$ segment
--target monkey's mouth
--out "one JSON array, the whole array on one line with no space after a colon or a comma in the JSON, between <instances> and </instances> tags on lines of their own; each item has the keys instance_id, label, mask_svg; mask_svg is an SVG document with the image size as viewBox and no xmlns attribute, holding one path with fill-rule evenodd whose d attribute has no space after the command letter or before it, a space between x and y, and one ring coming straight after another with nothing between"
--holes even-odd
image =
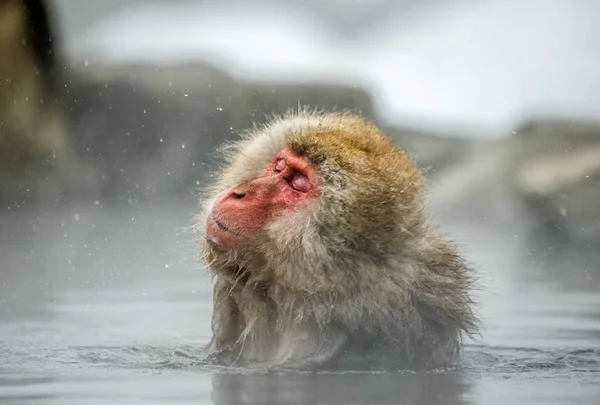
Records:
<instances>
[{"instance_id":1,"label":"monkey's mouth","mask_svg":"<svg viewBox=\"0 0 600 405\"><path fill-rule=\"evenodd\" d=\"M224 231L232 234L238 236L240 236L240 234L234 231L218 220L215 216L211 214L211 217L212 219L219 228Z\"/></svg>"}]
</instances>

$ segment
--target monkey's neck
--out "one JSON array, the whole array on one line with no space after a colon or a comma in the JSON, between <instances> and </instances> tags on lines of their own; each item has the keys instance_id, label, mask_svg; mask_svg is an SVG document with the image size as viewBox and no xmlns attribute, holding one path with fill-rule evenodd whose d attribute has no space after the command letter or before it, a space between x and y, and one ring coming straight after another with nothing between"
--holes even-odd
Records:
<instances>
[{"instance_id":1,"label":"monkey's neck","mask_svg":"<svg viewBox=\"0 0 600 405\"><path fill-rule=\"evenodd\" d=\"M264 272L254 272L247 267L237 265L221 269L218 273L215 273L217 277L226 281L229 286L232 295L238 295L242 292L247 295L257 294L265 299L268 293L269 287L271 284L269 279L264 274Z\"/></svg>"},{"instance_id":2,"label":"monkey's neck","mask_svg":"<svg viewBox=\"0 0 600 405\"><path fill-rule=\"evenodd\" d=\"M229 276L233 278L236 283L241 286L246 286L250 278L250 273L245 267L237 266L232 266L227 268L226 270Z\"/></svg>"}]
</instances>

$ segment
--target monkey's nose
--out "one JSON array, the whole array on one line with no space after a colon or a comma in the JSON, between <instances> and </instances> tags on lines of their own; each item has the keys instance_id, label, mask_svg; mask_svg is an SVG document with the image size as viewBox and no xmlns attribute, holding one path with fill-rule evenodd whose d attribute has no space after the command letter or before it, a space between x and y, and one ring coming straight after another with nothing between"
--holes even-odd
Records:
<instances>
[{"instance_id":1,"label":"monkey's nose","mask_svg":"<svg viewBox=\"0 0 600 405\"><path fill-rule=\"evenodd\" d=\"M244 189L240 188L233 188L231 191L230 197L234 199L242 199L245 197L246 193Z\"/></svg>"}]
</instances>

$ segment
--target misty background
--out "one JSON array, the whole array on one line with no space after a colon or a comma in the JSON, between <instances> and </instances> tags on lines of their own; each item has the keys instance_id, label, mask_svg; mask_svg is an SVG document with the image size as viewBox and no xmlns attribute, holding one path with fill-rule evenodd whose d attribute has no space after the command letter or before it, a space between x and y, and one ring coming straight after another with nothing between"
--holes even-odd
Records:
<instances>
[{"instance_id":1,"label":"misty background","mask_svg":"<svg viewBox=\"0 0 600 405\"><path fill-rule=\"evenodd\" d=\"M600 123L599 111L600 3L592 0L450 0L262 0L250 1L154 0L0 0L0 402L24 404L171 403L257 404L338 403L476 404L533 403L595 404L600 393ZM468 341L458 367L426 373L317 375L268 375L202 368L198 362L198 353L211 337L212 283L199 257L192 227L200 188L210 182L219 160L215 149L244 130L300 104L332 111L351 109L372 119L413 156L427 175L427 198L432 220L455 239L481 279L476 295L484 327L481 341Z\"/></svg>"},{"instance_id":2,"label":"misty background","mask_svg":"<svg viewBox=\"0 0 600 405\"><path fill-rule=\"evenodd\" d=\"M416 1L410 0L296 1L109 1L103 2L56 0L64 23L64 40L69 56L123 62L140 61L163 64L179 60L204 60L237 77L261 81L308 81L339 82L364 88L372 94L377 116L393 124L413 124L430 129L457 129L475 136L498 137L531 116L598 116L599 80L596 66L599 58L597 17L600 12L600 4L593 0L550 0Z\"/></svg>"}]
</instances>

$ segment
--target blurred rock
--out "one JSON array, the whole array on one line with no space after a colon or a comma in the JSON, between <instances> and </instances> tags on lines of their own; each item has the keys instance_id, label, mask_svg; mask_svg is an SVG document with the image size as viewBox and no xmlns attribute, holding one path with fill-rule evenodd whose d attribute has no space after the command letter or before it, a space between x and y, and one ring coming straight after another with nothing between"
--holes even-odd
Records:
<instances>
[{"instance_id":1,"label":"blurred rock","mask_svg":"<svg viewBox=\"0 0 600 405\"><path fill-rule=\"evenodd\" d=\"M515 152L518 156L518 165L513 169L514 173L513 186L532 214L536 213L544 223L544 228L553 233L556 238L566 238L571 241L584 243L596 241L600 247L600 122L574 121L541 121L529 123L517 131L518 136L513 139Z\"/></svg>"},{"instance_id":2,"label":"blurred rock","mask_svg":"<svg viewBox=\"0 0 600 405\"><path fill-rule=\"evenodd\" d=\"M529 233L528 247L540 260L544 270L555 269L568 278L581 280L585 287L600 288L596 280L600 270L600 122L591 122L584 120L547 120L531 122L519 129L512 143L515 152L520 152L517 162L512 170L511 185L524 206L523 215L537 220Z\"/></svg>"},{"instance_id":3,"label":"blurred rock","mask_svg":"<svg viewBox=\"0 0 600 405\"><path fill-rule=\"evenodd\" d=\"M71 68L72 76L62 96L65 105L69 106L67 113L79 154L97 173L85 182L99 192L98 199L143 198L169 193L191 192L194 187L207 181L210 170L215 168L215 151L219 146L238 137L238 133L249 129L272 117L303 105L328 111L353 110L375 121L371 98L366 91L352 87L322 83L306 84L285 84L253 83L237 80L217 69L203 63L190 63L167 66L127 65L107 65L85 62ZM441 136L425 133L409 128L384 127L388 133L413 154L418 163L434 176L443 168L454 163L469 151L473 140L445 134Z\"/></svg>"},{"instance_id":4,"label":"blurred rock","mask_svg":"<svg viewBox=\"0 0 600 405\"><path fill-rule=\"evenodd\" d=\"M301 105L333 111L350 109L374 119L370 94L361 89L324 83L302 84L250 83L234 79L218 69L202 63L183 63L169 66L127 65L105 65L84 60L67 67L61 57L55 28L60 25L43 0L8 0L0 5L0 74L3 78L0 96L0 204L10 208L24 207L39 203L57 205L77 198L114 204L183 193L191 197L198 186L209 179L211 169L215 168L215 149L256 124ZM389 133L414 154L420 164L431 168L431 174L465 151L464 142L417 133L409 129L389 128Z\"/></svg>"},{"instance_id":5,"label":"blurred rock","mask_svg":"<svg viewBox=\"0 0 600 405\"><path fill-rule=\"evenodd\" d=\"M85 192L103 200L129 200L182 192L190 195L197 184L208 180L209 170L215 168L215 150L225 142L237 138L239 131L244 131L276 114L280 114L301 104L324 107L329 110L353 109L372 116L370 96L364 91L354 88L321 84L307 85L284 84L270 85L238 81L209 66L201 64L186 64L160 67L146 66L105 66L94 63L84 63L71 68L71 76L61 96L67 109L66 114L78 155L88 167Z\"/></svg>"},{"instance_id":6,"label":"blurred rock","mask_svg":"<svg viewBox=\"0 0 600 405\"><path fill-rule=\"evenodd\" d=\"M477 223L482 224L492 231L514 236L515 243L522 246L523 253L535 265L564 269L598 272L600 257L600 123L576 119L544 119L527 122L515 130L513 135L498 141L473 144L461 160L437 177L431 189L431 198L434 211L452 221Z\"/></svg>"},{"instance_id":7,"label":"blurred rock","mask_svg":"<svg viewBox=\"0 0 600 405\"><path fill-rule=\"evenodd\" d=\"M3 0L0 4L0 201L20 201L29 194L28 190L34 183L38 193L45 194L45 190L55 190L57 186L48 176L52 171L60 171L66 176L69 171L61 162L68 166L68 162L73 159L60 105L55 98L59 80L59 67L57 63L56 38L51 27L52 16L42 0Z\"/></svg>"}]
</instances>

